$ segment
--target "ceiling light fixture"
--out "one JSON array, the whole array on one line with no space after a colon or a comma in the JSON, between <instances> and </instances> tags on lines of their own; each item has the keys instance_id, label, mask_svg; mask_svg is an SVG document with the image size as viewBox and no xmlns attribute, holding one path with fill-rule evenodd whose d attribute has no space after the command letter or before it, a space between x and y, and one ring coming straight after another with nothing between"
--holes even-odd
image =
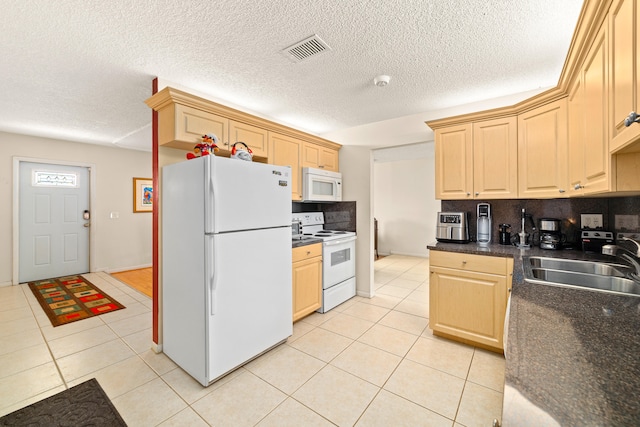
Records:
<instances>
[{"instance_id":1,"label":"ceiling light fixture","mask_svg":"<svg viewBox=\"0 0 640 427\"><path fill-rule=\"evenodd\" d=\"M390 80L390 76L386 75L379 75L374 78L374 84L379 87L383 87L389 84Z\"/></svg>"}]
</instances>

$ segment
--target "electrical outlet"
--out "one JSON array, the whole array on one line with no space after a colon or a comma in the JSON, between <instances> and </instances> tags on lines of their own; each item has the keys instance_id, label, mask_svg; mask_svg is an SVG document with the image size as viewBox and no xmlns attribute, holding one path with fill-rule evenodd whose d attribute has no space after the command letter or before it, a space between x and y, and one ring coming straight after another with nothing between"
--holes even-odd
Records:
<instances>
[{"instance_id":1,"label":"electrical outlet","mask_svg":"<svg viewBox=\"0 0 640 427\"><path fill-rule=\"evenodd\" d=\"M637 231L639 228L639 215L615 215L615 229L621 231Z\"/></svg>"},{"instance_id":2,"label":"electrical outlet","mask_svg":"<svg viewBox=\"0 0 640 427\"><path fill-rule=\"evenodd\" d=\"M603 227L603 214L581 214L581 229L594 229Z\"/></svg>"},{"instance_id":3,"label":"electrical outlet","mask_svg":"<svg viewBox=\"0 0 640 427\"><path fill-rule=\"evenodd\" d=\"M110 219L118 219L119 217L119 212L111 212L110 215Z\"/></svg>"}]
</instances>

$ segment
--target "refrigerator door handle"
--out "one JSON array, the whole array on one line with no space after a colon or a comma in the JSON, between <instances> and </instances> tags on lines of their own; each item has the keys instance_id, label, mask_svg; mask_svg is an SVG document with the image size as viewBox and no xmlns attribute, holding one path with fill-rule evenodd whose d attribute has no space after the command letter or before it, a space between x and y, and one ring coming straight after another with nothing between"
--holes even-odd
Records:
<instances>
[{"instance_id":1,"label":"refrigerator door handle","mask_svg":"<svg viewBox=\"0 0 640 427\"><path fill-rule=\"evenodd\" d=\"M207 279L209 288L210 306L210 314L215 316L217 307L217 299L216 295L217 287L217 265L216 267L217 258L215 255L215 240L211 235L208 239L208 250L207 263L209 270Z\"/></svg>"},{"instance_id":2,"label":"refrigerator door handle","mask_svg":"<svg viewBox=\"0 0 640 427\"><path fill-rule=\"evenodd\" d=\"M205 233L215 233L219 230L216 224L216 216L214 207L218 205L216 200L217 192L217 185L212 166L210 161L205 163L206 167L205 172L206 182L205 209Z\"/></svg>"}]
</instances>

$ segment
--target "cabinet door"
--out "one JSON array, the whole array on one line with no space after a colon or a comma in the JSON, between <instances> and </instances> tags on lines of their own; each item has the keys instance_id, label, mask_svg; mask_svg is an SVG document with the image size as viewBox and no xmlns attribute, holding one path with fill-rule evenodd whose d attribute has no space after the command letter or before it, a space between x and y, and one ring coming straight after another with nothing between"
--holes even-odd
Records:
<instances>
[{"instance_id":1,"label":"cabinet door","mask_svg":"<svg viewBox=\"0 0 640 427\"><path fill-rule=\"evenodd\" d=\"M323 169L338 172L338 151L321 146L320 145L307 142L304 142L302 158L302 167L310 167Z\"/></svg>"},{"instance_id":2,"label":"cabinet door","mask_svg":"<svg viewBox=\"0 0 640 427\"><path fill-rule=\"evenodd\" d=\"M302 200L301 177L301 162L302 142L293 138L275 133L269 132L269 163L278 165L291 167L292 200Z\"/></svg>"},{"instance_id":3,"label":"cabinet door","mask_svg":"<svg viewBox=\"0 0 640 427\"><path fill-rule=\"evenodd\" d=\"M611 139L610 150L615 151L640 138L640 126L636 125L625 127L624 121L631 111L640 112L640 66L638 62L638 52L640 40L640 10L637 0L615 0L609 9L609 55L610 73L609 86L610 108L610 133Z\"/></svg>"},{"instance_id":4,"label":"cabinet door","mask_svg":"<svg viewBox=\"0 0 640 427\"><path fill-rule=\"evenodd\" d=\"M567 163L567 115L566 98L541 106L518 116L518 198L552 198L563 197L568 184Z\"/></svg>"},{"instance_id":5,"label":"cabinet door","mask_svg":"<svg viewBox=\"0 0 640 427\"><path fill-rule=\"evenodd\" d=\"M473 176L474 198L494 199L517 198L517 121L516 116L473 123Z\"/></svg>"},{"instance_id":6,"label":"cabinet door","mask_svg":"<svg viewBox=\"0 0 640 427\"><path fill-rule=\"evenodd\" d=\"M227 141L228 137L229 120L223 117L190 107L179 104L175 104L174 121L162 121L163 125L159 130L159 134L160 144L175 148L187 149L191 151L195 144L202 143L202 135L212 133L216 135L220 142Z\"/></svg>"},{"instance_id":7,"label":"cabinet door","mask_svg":"<svg viewBox=\"0 0 640 427\"><path fill-rule=\"evenodd\" d=\"M322 297L322 257L316 257L300 261L292 264L292 276L293 290L292 294L293 302L293 322L315 311L321 307Z\"/></svg>"},{"instance_id":8,"label":"cabinet door","mask_svg":"<svg viewBox=\"0 0 640 427\"><path fill-rule=\"evenodd\" d=\"M585 154L584 145L585 122L584 101L584 87L581 73L574 83L570 86L567 100L568 122L568 165L569 187L569 195L581 195L584 182L584 158Z\"/></svg>"},{"instance_id":9,"label":"cabinet door","mask_svg":"<svg viewBox=\"0 0 640 427\"><path fill-rule=\"evenodd\" d=\"M229 140L225 142L225 149L230 150L233 144L239 141L243 142L249 146L255 156L268 157L268 132L267 130L243 123L231 120L229 123Z\"/></svg>"},{"instance_id":10,"label":"cabinet door","mask_svg":"<svg viewBox=\"0 0 640 427\"><path fill-rule=\"evenodd\" d=\"M466 124L435 130L435 186L436 198L444 200L453 199L471 199L473 186L473 163L472 140L472 124Z\"/></svg>"},{"instance_id":11,"label":"cabinet door","mask_svg":"<svg viewBox=\"0 0 640 427\"><path fill-rule=\"evenodd\" d=\"M321 168L332 171L339 172L339 154L338 150L322 147L321 152Z\"/></svg>"},{"instance_id":12,"label":"cabinet door","mask_svg":"<svg viewBox=\"0 0 640 427\"><path fill-rule=\"evenodd\" d=\"M607 122L608 103L607 94L608 69L607 58L607 33L605 24L598 34L585 61L583 74L584 82L584 98L585 130L583 138L584 162L584 193L589 194L612 190L611 179L615 176L610 174L612 159L609 150L609 136Z\"/></svg>"},{"instance_id":13,"label":"cabinet door","mask_svg":"<svg viewBox=\"0 0 640 427\"><path fill-rule=\"evenodd\" d=\"M499 349L503 349L503 337L504 319L506 308L506 276L443 268L432 266L430 270L430 326L434 331L482 344Z\"/></svg>"}]
</instances>

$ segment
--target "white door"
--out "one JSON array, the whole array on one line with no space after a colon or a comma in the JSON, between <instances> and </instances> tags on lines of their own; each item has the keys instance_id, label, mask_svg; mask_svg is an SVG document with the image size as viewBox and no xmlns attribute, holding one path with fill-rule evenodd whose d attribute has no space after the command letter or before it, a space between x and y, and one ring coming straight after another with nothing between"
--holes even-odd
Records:
<instances>
[{"instance_id":1,"label":"white door","mask_svg":"<svg viewBox=\"0 0 640 427\"><path fill-rule=\"evenodd\" d=\"M89 214L89 173L88 168L83 167L24 162L20 162L19 205L19 283L23 282L89 272L89 220L83 217Z\"/></svg>"}]
</instances>

